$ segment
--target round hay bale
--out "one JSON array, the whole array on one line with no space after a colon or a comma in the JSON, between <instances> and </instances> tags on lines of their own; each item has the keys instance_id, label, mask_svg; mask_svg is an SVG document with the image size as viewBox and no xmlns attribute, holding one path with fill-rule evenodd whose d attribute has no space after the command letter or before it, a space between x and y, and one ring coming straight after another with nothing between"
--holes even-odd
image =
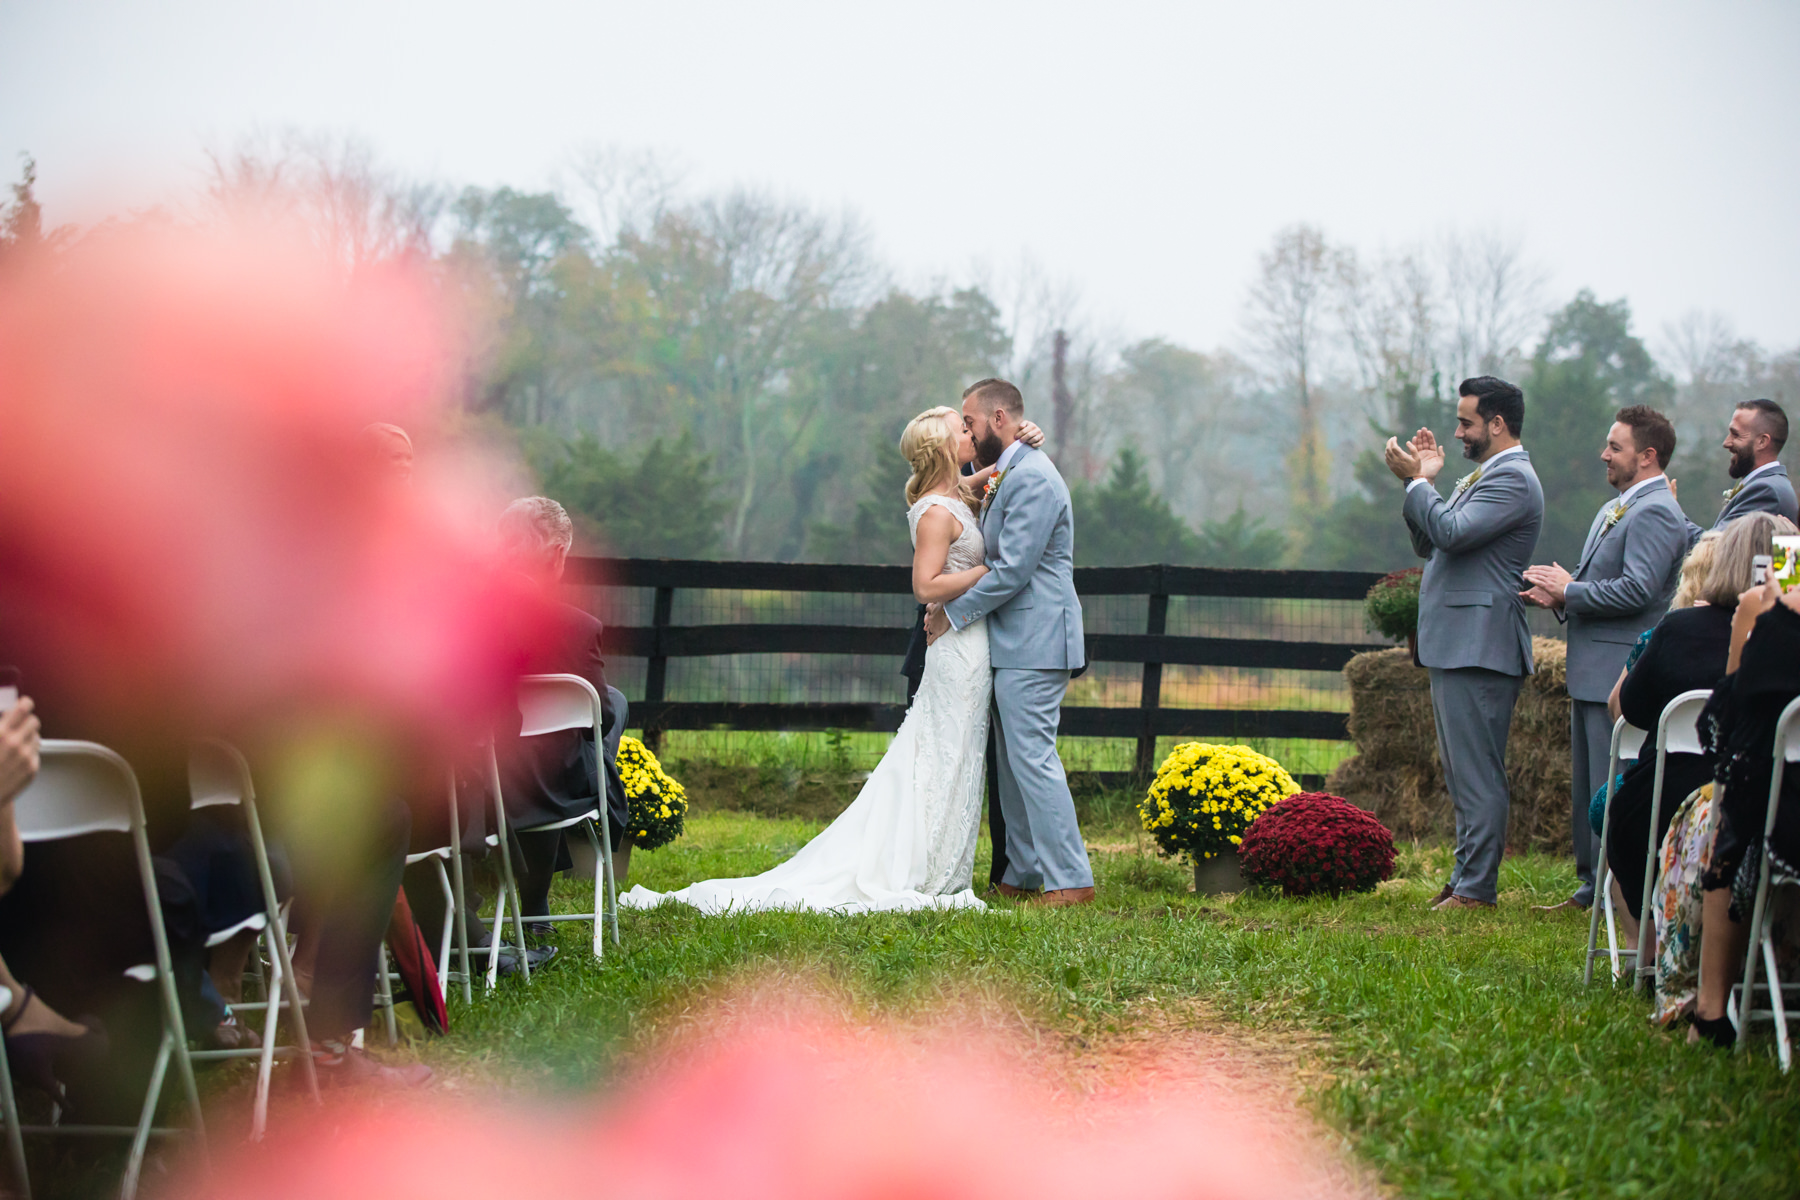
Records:
<instances>
[{"instance_id":1,"label":"round hay bale","mask_svg":"<svg viewBox=\"0 0 1800 1200\"><path fill-rule=\"evenodd\" d=\"M1374 814L1401 839L1439 840L1454 835L1454 818L1438 757L1427 670L1414 665L1406 649L1357 654L1343 670L1353 701L1347 725L1358 752L1332 772L1326 788ZM1508 848L1569 851L1570 730L1564 642L1546 638L1533 638L1536 673L1524 680L1508 737L1507 768L1511 800L1508 828Z\"/></svg>"}]
</instances>

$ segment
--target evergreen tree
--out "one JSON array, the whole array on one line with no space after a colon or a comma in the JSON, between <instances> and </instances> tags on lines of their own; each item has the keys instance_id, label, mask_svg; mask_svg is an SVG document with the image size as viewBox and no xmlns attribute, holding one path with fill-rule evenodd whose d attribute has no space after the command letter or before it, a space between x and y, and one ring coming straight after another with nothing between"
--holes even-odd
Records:
<instances>
[{"instance_id":1,"label":"evergreen tree","mask_svg":"<svg viewBox=\"0 0 1800 1200\"><path fill-rule=\"evenodd\" d=\"M877 438L871 447L864 477L865 493L845 522L817 521L809 525L807 539L808 556L817 562L901 565L911 562L912 548L906 516L905 491L911 468L887 438Z\"/></svg>"},{"instance_id":2,"label":"evergreen tree","mask_svg":"<svg viewBox=\"0 0 1800 1200\"><path fill-rule=\"evenodd\" d=\"M1214 567L1235 567L1268 569L1280 566L1287 549L1287 536L1283 531L1263 525L1259 519L1251 518L1240 505L1231 516L1221 521L1206 521L1199 531L1195 561L1199 565Z\"/></svg>"},{"instance_id":3,"label":"evergreen tree","mask_svg":"<svg viewBox=\"0 0 1800 1200\"><path fill-rule=\"evenodd\" d=\"M1541 563L1557 561L1573 571L1592 520L1600 505L1615 495L1607 483L1599 455L1618 407L1644 403L1667 412L1674 398L1674 385L1658 370L1643 342L1630 332L1630 308L1624 299L1602 305L1585 289L1551 319L1546 335L1534 354L1525 382L1526 418L1523 439L1545 493L1545 521L1534 560Z\"/></svg>"},{"instance_id":4,"label":"evergreen tree","mask_svg":"<svg viewBox=\"0 0 1800 1200\"><path fill-rule=\"evenodd\" d=\"M690 435L685 432L672 447L655 439L634 466L589 436L541 447L531 456L536 462L545 494L565 505L584 531L607 553L629 557L707 558L717 553L725 504L717 498L710 458L698 452Z\"/></svg>"},{"instance_id":5,"label":"evergreen tree","mask_svg":"<svg viewBox=\"0 0 1800 1200\"><path fill-rule=\"evenodd\" d=\"M1156 563L1194 563L1200 561L1201 545L1193 531L1174 513L1166 499L1151 487L1142 457L1131 448L1121 450L1104 485L1075 485L1072 496L1076 535L1076 563L1081 566L1117 566Z\"/></svg>"}]
</instances>

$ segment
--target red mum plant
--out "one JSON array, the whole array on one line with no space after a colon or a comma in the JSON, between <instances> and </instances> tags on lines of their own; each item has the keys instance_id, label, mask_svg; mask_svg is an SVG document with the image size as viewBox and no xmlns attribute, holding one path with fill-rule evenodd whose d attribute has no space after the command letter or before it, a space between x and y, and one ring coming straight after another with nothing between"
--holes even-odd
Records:
<instances>
[{"instance_id":1,"label":"red mum plant","mask_svg":"<svg viewBox=\"0 0 1800 1200\"><path fill-rule=\"evenodd\" d=\"M1288 896L1369 891L1392 874L1395 855L1392 833L1371 814L1334 795L1323 793L1299 793L1281 800L1248 826L1238 853L1242 872L1252 883L1278 887Z\"/></svg>"}]
</instances>

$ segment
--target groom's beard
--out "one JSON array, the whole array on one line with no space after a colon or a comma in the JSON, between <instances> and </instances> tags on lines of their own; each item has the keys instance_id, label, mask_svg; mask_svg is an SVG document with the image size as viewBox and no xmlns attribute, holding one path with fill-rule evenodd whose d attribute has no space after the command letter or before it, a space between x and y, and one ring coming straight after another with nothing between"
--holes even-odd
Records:
<instances>
[{"instance_id":1,"label":"groom's beard","mask_svg":"<svg viewBox=\"0 0 1800 1200\"><path fill-rule=\"evenodd\" d=\"M990 429L984 437L975 440L974 445L978 465L983 468L992 466L997 462L1004 450L1004 446L998 436Z\"/></svg>"},{"instance_id":2,"label":"groom's beard","mask_svg":"<svg viewBox=\"0 0 1800 1200\"><path fill-rule=\"evenodd\" d=\"M1487 453L1491 445L1491 436L1485 435L1478 441L1464 441L1464 455L1466 459L1480 461Z\"/></svg>"},{"instance_id":3,"label":"groom's beard","mask_svg":"<svg viewBox=\"0 0 1800 1200\"><path fill-rule=\"evenodd\" d=\"M1753 451L1747 448L1743 451L1733 453L1728 469L1729 477L1733 479L1742 479L1750 473L1755 467Z\"/></svg>"}]
</instances>

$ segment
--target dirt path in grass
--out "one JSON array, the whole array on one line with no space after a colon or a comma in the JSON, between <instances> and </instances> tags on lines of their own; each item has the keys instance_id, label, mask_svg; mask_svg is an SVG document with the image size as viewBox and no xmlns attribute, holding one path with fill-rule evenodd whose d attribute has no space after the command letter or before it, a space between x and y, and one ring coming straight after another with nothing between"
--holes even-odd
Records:
<instances>
[{"instance_id":1,"label":"dirt path in grass","mask_svg":"<svg viewBox=\"0 0 1800 1200\"><path fill-rule=\"evenodd\" d=\"M1246 1031L1193 1002L1144 1001L1111 1031L1082 1036L1060 1033L994 995L945 998L900 1012L855 1011L844 998L810 980L767 976L695 998L655 1019L627 1075L650 1080L710 1068L746 1053L800 1068L801 1078L849 1099L852 1109L876 1096L899 1104L909 1119L936 1111L920 1132L954 1159L961 1152L972 1170L999 1165L1002 1175L1051 1148L1067 1160L1059 1170L1127 1182L1134 1196L1281 1197L1302 1200L1367 1200L1388 1195L1371 1170L1354 1159L1344 1139L1319 1121L1301 1100L1307 1085L1318 1083L1316 1041ZM973 1132L974 1146L958 1147L958 1135Z\"/></svg>"}]
</instances>

